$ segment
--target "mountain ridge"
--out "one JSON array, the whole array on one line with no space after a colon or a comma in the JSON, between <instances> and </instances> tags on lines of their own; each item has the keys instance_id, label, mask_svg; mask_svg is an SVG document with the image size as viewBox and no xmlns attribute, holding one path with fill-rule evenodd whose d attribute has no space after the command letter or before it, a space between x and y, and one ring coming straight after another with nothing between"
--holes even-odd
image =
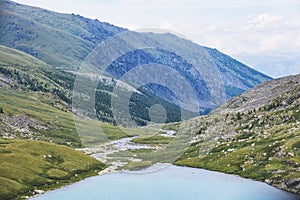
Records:
<instances>
[{"instance_id":1,"label":"mountain ridge","mask_svg":"<svg viewBox=\"0 0 300 200\"><path fill-rule=\"evenodd\" d=\"M252 70L245 65L230 57L216 50L206 47L201 46L193 42L176 36L171 34L138 33L97 20L91 20L75 14L62 14L39 8L15 3L13 1L1 0L2 6L0 10L2 17L0 31L0 44L23 51L36 57L53 66L63 70L80 71L81 65L90 53L102 42L127 32L137 37L131 40L139 38L141 44L148 44L150 40L154 43L159 45L163 51L159 49L148 52L147 56L143 58L145 64L153 63L167 66L179 72L182 76L192 87L200 104L199 113L206 114L220 105L230 98L260 83L271 79L271 78L259 72ZM173 104L178 101L178 97L174 102L174 96L167 92L163 93L161 87L148 87L146 90ZM133 68L139 66L142 54L136 53L123 55L123 69L125 68L128 63L132 63ZM118 67L122 62L114 62L114 64L110 65L112 74L116 74L120 67ZM211 79L211 74L219 74L220 78ZM196 72L200 73L202 78L194 73ZM221 92L226 94L220 96ZM178 62L173 62L174 58ZM146 51L140 50L145 53Z\"/></svg>"}]
</instances>

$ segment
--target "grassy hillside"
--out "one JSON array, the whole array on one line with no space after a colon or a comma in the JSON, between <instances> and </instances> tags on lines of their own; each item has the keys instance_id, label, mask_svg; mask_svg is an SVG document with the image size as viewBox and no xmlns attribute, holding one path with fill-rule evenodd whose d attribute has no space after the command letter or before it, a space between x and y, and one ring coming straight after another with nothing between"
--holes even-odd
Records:
<instances>
[{"instance_id":1,"label":"grassy hillside","mask_svg":"<svg viewBox=\"0 0 300 200\"><path fill-rule=\"evenodd\" d=\"M82 179L88 176L94 175L99 171L104 168L104 165L87 155L78 152L72 148L84 147L84 145L93 145L98 144L101 140L102 136L99 132L99 126L103 130L108 140L113 140L129 136L117 127L97 121L84 119L80 119L79 122L87 132L86 135L78 135L74 122L73 114L65 108L60 99L51 93L38 92L0 87L0 164L0 199L10 199L22 196L33 195L34 190L47 190L56 188Z\"/></svg>"},{"instance_id":2,"label":"grassy hillside","mask_svg":"<svg viewBox=\"0 0 300 200\"><path fill-rule=\"evenodd\" d=\"M197 125L191 128L196 130L197 134L193 139L193 142L190 147L174 164L202 168L240 175L240 176L266 182L279 188L293 192L300 193L300 122L300 75L297 75L268 82L252 89L233 99L217 110L208 116L197 118ZM202 154L207 148L202 148L203 142L210 135L216 139L208 154Z\"/></svg>"},{"instance_id":3,"label":"grassy hillside","mask_svg":"<svg viewBox=\"0 0 300 200\"><path fill-rule=\"evenodd\" d=\"M76 78L74 74L53 67L34 57L20 51L4 46L0 45L0 87L6 88L19 89L27 91L32 91L46 93L50 93L59 98L55 100L53 99L47 102L64 110L70 110L73 85ZM147 124L150 119L148 112L148 109L155 104L161 104L165 106L168 117L168 121L172 122L180 120L180 111L179 107L168 102L146 90L139 90L143 93L134 93L131 99L130 110L135 119L138 124L143 125ZM117 82L107 77L102 79L111 80L106 82L98 81L95 99L96 105L95 104L97 116L99 120L113 124L114 121L111 109L111 94L116 86ZM84 85L86 92L89 86ZM124 93L128 92L126 88L123 88ZM122 94L118 94L121 98Z\"/></svg>"},{"instance_id":4,"label":"grassy hillside","mask_svg":"<svg viewBox=\"0 0 300 200\"><path fill-rule=\"evenodd\" d=\"M79 137L74 123L73 114L64 108L56 97L50 94L24 91L18 91L7 89L0 89L0 95L1 99L0 106L2 110L0 114L0 133L1 137L10 138L37 139L70 146L75 147L83 147L82 140L86 142L85 139L92 142L97 143L99 135L98 126L99 125L104 129L108 139L117 139L128 136L126 134L116 127L96 121L84 119L80 119L81 123L90 131L89 135Z\"/></svg>"},{"instance_id":5,"label":"grassy hillside","mask_svg":"<svg viewBox=\"0 0 300 200\"><path fill-rule=\"evenodd\" d=\"M1 40L0 38L1 44L12 47L32 55L54 66L65 68L77 69L82 61L95 46L106 38L124 30L124 29L106 23L102 23L97 20L86 19L78 15L70 14L62 14L43 9L22 5L16 3L11 1L1 0L1 10L0 8L1 16Z\"/></svg>"},{"instance_id":6,"label":"grassy hillside","mask_svg":"<svg viewBox=\"0 0 300 200\"><path fill-rule=\"evenodd\" d=\"M20 51L13 49L0 45L0 83L4 86L14 88L19 88L27 90L36 91L49 92L58 96L63 101L66 103L71 103L70 91L73 86L75 76L69 73L56 69L49 65L34 57Z\"/></svg>"},{"instance_id":7,"label":"grassy hillside","mask_svg":"<svg viewBox=\"0 0 300 200\"><path fill-rule=\"evenodd\" d=\"M129 35L129 43L134 42L128 46L155 47L147 50L138 48L135 50L120 56L107 68L108 76L118 79L130 70L138 66L145 64L160 64L165 66L178 72L188 84L190 84L200 105L198 110L195 109L197 114L205 114L216 108L230 98L239 94L255 85L272 79L271 78L259 72L252 69L232 58L214 49L204 47L190 41L171 34L139 33L128 31ZM82 63L95 48L99 44L108 38L128 30L97 20L93 20L74 14L64 14L51 11L40 8L19 4L12 1L4 0L0 0L1 5L0 10L1 14L0 29L0 44L25 52L51 65L65 70L78 71ZM150 117L143 113L150 107L148 103L152 98L154 94L160 97L160 103L166 101L172 103L167 107L172 107L173 104L190 106L190 92L184 95L185 98L180 99L178 94L174 94L162 87L155 84L141 88L150 91L151 96L134 97L137 99L145 98L144 101L139 101L139 105L133 108L133 113L142 113L134 117L139 124L145 124ZM105 110L105 116L100 119L113 123L112 117L107 104L103 105L96 105L101 111ZM121 44L117 42L113 48L107 48L108 52L112 49L127 49ZM173 122L181 118L177 116L179 115L171 117ZM153 79L153 76L145 74L143 78ZM142 112L138 112L137 107L145 107ZM107 99L106 90L102 96ZM178 113L178 108L171 108L171 109ZM111 56L115 53L105 52ZM172 79L167 83L174 83ZM99 63L94 60L90 63ZM95 67L103 69L98 65Z\"/></svg>"},{"instance_id":8,"label":"grassy hillside","mask_svg":"<svg viewBox=\"0 0 300 200\"><path fill-rule=\"evenodd\" d=\"M76 147L82 146L82 144L75 128L72 114L64 109L59 100L52 95L31 92L17 91L5 89L0 89L0 93L1 99L0 106L4 112L0 116L1 129L0 130L2 137L13 138L36 139L40 139L46 141L50 141L59 144L63 144Z\"/></svg>"},{"instance_id":9,"label":"grassy hillside","mask_svg":"<svg viewBox=\"0 0 300 200\"><path fill-rule=\"evenodd\" d=\"M0 199L8 199L19 198L23 196L32 195L39 192L35 190L44 190L44 191L56 188L78 181L86 177L94 175L101 170L105 168L105 165L93 158L68 147L39 141L17 140L8 140L0 139L0 189Z\"/></svg>"}]
</instances>

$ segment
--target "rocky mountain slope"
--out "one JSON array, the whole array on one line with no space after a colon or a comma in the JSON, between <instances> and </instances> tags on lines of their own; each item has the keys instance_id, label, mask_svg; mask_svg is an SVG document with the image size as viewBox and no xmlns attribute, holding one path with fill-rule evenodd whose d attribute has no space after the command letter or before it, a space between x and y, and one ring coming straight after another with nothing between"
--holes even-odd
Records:
<instances>
[{"instance_id":1,"label":"rocky mountain slope","mask_svg":"<svg viewBox=\"0 0 300 200\"><path fill-rule=\"evenodd\" d=\"M194 119L190 128L196 132L191 145L187 151L174 164L202 168L234 174L264 182L285 190L300 194L300 95L300 75L296 75L277 79L260 85L232 99L209 115Z\"/></svg>"},{"instance_id":2,"label":"rocky mountain slope","mask_svg":"<svg viewBox=\"0 0 300 200\"><path fill-rule=\"evenodd\" d=\"M148 44L155 44L157 48L149 50L139 49L126 54L115 60L108 68L108 74L111 78L118 79L137 66L153 63L163 65L175 70L190 84L200 105L198 113L204 114L217 107L230 98L241 93L257 84L270 80L271 78L250 68L234 59L216 50L200 46L190 41L183 39L171 34L137 33L128 31L133 34L134 41L139 37L140 46ZM76 71L78 71L82 63L93 49L102 42L111 36L126 32L128 30L95 20L88 19L78 15L72 14L62 14L39 8L23 5L6 0L1 0L1 9L0 44L25 52L55 67ZM171 103L179 105L181 102L171 93L162 86L154 85L149 85L142 88L146 91L148 91ZM188 99L184 99L185 103L187 104Z\"/></svg>"}]
</instances>

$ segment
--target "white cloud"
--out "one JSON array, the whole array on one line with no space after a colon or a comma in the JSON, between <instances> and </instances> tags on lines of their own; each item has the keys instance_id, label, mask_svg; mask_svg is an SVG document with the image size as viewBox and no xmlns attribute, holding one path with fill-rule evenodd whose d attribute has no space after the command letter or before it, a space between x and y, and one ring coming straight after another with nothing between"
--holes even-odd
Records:
<instances>
[{"instance_id":1,"label":"white cloud","mask_svg":"<svg viewBox=\"0 0 300 200\"><path fill-rule=\"evenodd\" d=\"M248 19L238 24L234 24L230 25L226 24L205 24L189 29L185 26L185 30L189 30L193 33L192 38L198 42L198 43L214 47L232 55L242 53L254 53L272 51L300 51L300 21L295 18L290 18L277 15L272 15L268 13L262 13L251 19Z\"/></svg>"},{"instance_id":2,"label":"white cloud","mask_svg":"<svg viewBox=\"0 0 300 200\"><path fill-rule=\"evenodd\" d=\"M165 20L165 21L160 22L159 24L159 28L164 29L170 29L170 30L174 29L174 25L170 22Z\"/></svg>"},{"instance_id":3,"label":"white cloud","mask_svg":"<svg viewBox=\"0 0 300 200\"><path fill-rule=\"evenodd\" d=\"M260 29L275 26L283 22L283 17L281 16L270 15L265 13L259 15L253 19L247 22L245 26L241 28L243 29L241 30L247 30Z\"/></svg>"}]
</instances>

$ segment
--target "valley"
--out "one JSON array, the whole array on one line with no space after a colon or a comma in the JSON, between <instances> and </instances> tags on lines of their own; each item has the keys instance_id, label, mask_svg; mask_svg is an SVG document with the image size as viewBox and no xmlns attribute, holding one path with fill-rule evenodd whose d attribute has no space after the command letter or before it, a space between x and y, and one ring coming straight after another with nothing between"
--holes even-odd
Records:
<instances>
[{"instance_id":1,"label":"valley","mask_svg":"<svg viewBox=\"0 0 300 200\"><path fill-rule=\"evenodd\" d=\"M230 174L262 182L290 193L300 194L300 74L274 79L249 67L233 58L215 49L199 45L191 41L169 33L136 32L101 21L89 19L77 14L64 14L40 8L25 5L6 0L0 0L1 5L0 50L0 199L27 199L33 196L77 182L91 176L111 174L118 177L121 172L138 172L149 169L159 170L170 164L173 171L189 168L198 168ZM102 48L106 50L103 55L99 56L97 50ZM131 72L144 66L143 71ZM117 58L109 62L115 55Z\"/></svg>"}]
</instances>

